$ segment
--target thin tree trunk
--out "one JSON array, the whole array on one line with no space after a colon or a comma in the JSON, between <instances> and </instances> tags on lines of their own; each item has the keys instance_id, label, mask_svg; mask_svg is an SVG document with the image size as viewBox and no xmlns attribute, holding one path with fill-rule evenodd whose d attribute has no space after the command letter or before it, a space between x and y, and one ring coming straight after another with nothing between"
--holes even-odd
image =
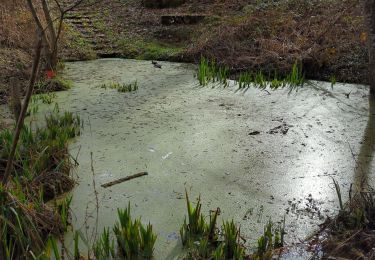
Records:
<instances>
[{"instance_id":1,"label":"thin tree trunk","mask_svg":"<svg viewBox=\"0 0 375 260\"><path fill-rule=\"evenodd\" d=\"M47 23L47 27L51 38L50 41L52 46L51 47L53 50L53 45L55 44L56 40L56 34L54 26L48 5L49 4L45 1L47 0L41 0L43 9L43 12Z\"/></svg>"},{"instance_id":2,"label":"thin tree trunk","mask_svg":"<svg viewBox=\"0 0 375 260\"><path fill-rule=\"evenodd\" d=\"M375 98L375 0L367 0L365 6L365 10L368 29L368 33L369 63L369 77L370 91L370 95Z\"/></svg>"},{"instance_id":3,"label":"thin tree trunk","mask_svg":"<svg viewBox=\"0 0 375 260\"><path fill-rule=\"evenodd\" d=\"M47 37L42 24L39 18L38 17L37 13L32 2L32 0L27 0L28 5L30 9L32 15L34 19L39 31L41 32L42 36L42 37L44 41L47 46L48 51L49 53L51 52L50 45L49 41Z\"/></svg>"},{"instance_id":4,"label":"thin tree trunk","mask_svg":"<svg viewBox=\"0 0 375 260\"><path fill-rule=\"evenodd\" d=\"M41 54L42 46L42 36L38 32L38 42L36 48L35 55L33 63L32 73L30 79L29 85L27 89L26 95L21 111L20 115L18 119L13 138L13 141L11 151L7 163L2 182L4 186L7 185L13 166L13 162L15 154L21 131L23 127L24 121L28 107L29 103L33 90L35 82L37 77Z\"/></svg>"},{"instance_id":5,"label":"thin tree trunk","mask_svg":"<svg viewBox=\"0 0 375 260\"><path fill-rule=\"evenodd\" d=\"M43 11L47 24L47 28L49 33L47 38L49 38L50 49L50 53L47 53L47 68L50 69L54 70L56 68L57 64L57 36L53 21L51 15L50 10L48 6L48 4L46 0L41 0L43 9ZM45 33L44 30L43 33Z\"/></svg>"}]
</instances>

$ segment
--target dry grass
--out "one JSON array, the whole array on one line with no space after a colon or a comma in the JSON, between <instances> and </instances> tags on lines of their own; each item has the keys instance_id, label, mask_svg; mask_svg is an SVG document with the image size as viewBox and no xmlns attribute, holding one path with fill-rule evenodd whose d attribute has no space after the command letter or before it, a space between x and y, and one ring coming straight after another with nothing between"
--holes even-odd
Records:
<instances>
[{"instance_id":1,"label":"dry grass","mask_svg":"<svg viewBox=\"0 0 375 260\"><path fill-rule=\"evenodd\" d=\"M335 218L327 220L322 226L321 234L323 233L324 240L322 241L319 239L312 241L313 244L321 242L325 260L330 257L336 259L375 259L375 253L375 192L372 188L367 191L361 191L351 198Z\"/></svg>"},{"instance_id":2,"label":"dry grass","mask_svg":"<svg viewBox=\"0 0 375 260\"><path fill-rule=\"evenodd\" d=\"M33 48L35 39L33 36L35 32L34 22L28 9L25 1L19 0L2 0L0 6L0 72L0 103L5 103L9 93L9 86L15 84L21 87L21 90L25 86L30 73L31 56L30 53L32 53L31 48Z\"/></svg>"},{"instance_id":3,"label":"dry grass","mask_svg":"<svg viewBox=\"0 0 375 260\"><path fill-rule=\"evenodd\" d=\"M33 25L33 20L31 15L26 5L26 1L18 0L2 0L0 7L0 24L3 26L0 26L0 47L6 47L21 48L23 49L32 47L35 39L29 36L35 35L35 28Z\"/></svg>"},{"instance_id":4,"label":"dry grass","mask_svg":"<svg viewBox=\"0 0 375 260\"><path fill-rule=\"evenodd\" d=\"M366 45L360 37L365 30L363 19L361 2L356 0L338 1L339 0L325 1L288 0L272 5L255 5L243 10L241 15L222 19L219 26L208 26L202 35L189 49L189 55L198 61L201 56L212 58L228 66L235 72L245 70L263 71L272 73L276 70L281 74L288 72L296 61L301 62L309 78L327 78L331 75L335 75L337 79L342 81L363 82L367 71L366 64L367 56Z\"/></svg>"}]
</instances>

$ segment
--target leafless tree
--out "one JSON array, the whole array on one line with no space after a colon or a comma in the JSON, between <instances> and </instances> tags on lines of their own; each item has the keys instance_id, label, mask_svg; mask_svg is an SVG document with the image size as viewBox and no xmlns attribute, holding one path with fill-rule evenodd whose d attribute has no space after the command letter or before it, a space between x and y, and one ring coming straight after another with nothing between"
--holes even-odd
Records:
<instances>
[{"instance_id":1,"label":"leafless tree","mask_svg":"<svg viewBox=\"0 0 375 260\"><path fill-rule=\"evenodd\" d=\"M57 64L58 42L62 31L63 21L64 18L67 13L88 0L70 0L72 1L70 6L64 9L58 0L53 0L59 11L59 15L57 19L53 19L52 11L49 6L47 0L40 0L44 16L45 26L43 25L41 17L39 17L36 8L36 4L31 0L27 0L27 2L37 26L37 36L38 42L35 53L32 72L30 77L30 81L27 89L25 99L19 112L19 116L16 116L17 122L14 133L14 137L10 153L2 181L2 183L6 185L10 177L16 149L17 146L29 103L37 77L41 58L42 48L42 42L45 46L45 50L47 65L50 69L54 69ZM86 3L92 4L92 1Z\"/></svg>"},{"instance_id":2,"label":"leafless tree","mask_svg":"<svg viewBox=\"0 0 375 260\"><path fill-rule=\"evenodd\" d=\"M42 32L42 36L46 61L46 65L48 69L55 70L58 60L58 53L59 41L63 27L63 21L67 13L71 11L79 6L84 5L91 5L99 1L81 0L71 0L67 1L57 0L26 0L29 7L35 22L38 30ZM37 12L37 8L41 6L41 12ZM66 2L69 2L68 6L66 6ZM37 14L42 13L42 16ZM64 7L63 3L65 3Z\"/></svg>"},{"instance_id":3,"label":"leafless tree","mask_svg":"<svg viewBox=\"0 0 375 260\"><path fill-rule=\"evenodd\" d=\"M24 121L31 96L33 92L34 85L37 77L40 62L42 46L42 39L40 31L38 34L38 43L36 47L31 76L30 77L30 81L26 93L25 99L22 106L20 113L17 119L17 123L14 132L14 136L11 149L2 181L2 184L6 186L10 177L13 166L13 162L16 151L16 148L19 140L22 127L23 127Z\"/></svg>"}]
</instances>

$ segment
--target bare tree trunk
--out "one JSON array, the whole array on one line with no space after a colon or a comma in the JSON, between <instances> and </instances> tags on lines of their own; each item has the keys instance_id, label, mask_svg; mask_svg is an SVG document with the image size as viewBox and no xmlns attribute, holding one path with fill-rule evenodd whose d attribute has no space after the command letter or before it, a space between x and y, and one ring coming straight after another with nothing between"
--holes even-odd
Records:
<instances>
[{"instance_id":1,"label":"bare tree trunk","mask_svg":"<svg viewBox=\"0 0 375 260\"><path fill-rule=\"evenodd\" d=\"M41 0L43 9L44 16L47 23L47 28L49 33L48 35L50 46L50 52L47 57L47 68L50 69L54 70L57 65L57 45L58 43L56 31L54 25L54 21L52 20L51 13L50 9L46 0Z\"/></svg>"},{"instance_id":2,"label":"bare tree trunk","mask_svg":"<svg viewBox=\"0 0 375 260\"><path fill-rule=\"evenodd\" d=\"M67 13L80 5L84 4L85 0L75 0L68 8L64 9L63 8L59 0L53 0L60 14L58 15L57 19L52 19L52 13L47 0L39 0L41 1L44 17L44 19L38 16L35 5L32 0L27 0L28 5L30 9L32 15L38 28L42 33L43 42L46 61L46 68L52 70L56 69L58 61L58 43L62 30L63 19ZM46 28L44 28L42 23L43 19L46 23ZM54 23L58 24L56 28ZM95 3L96 1L92 2Z\"/></svg>"},{"instance_id":3,"label":"bare tree trunk","mask_svg":"<svg viewBox=\"0 0 375 260\"><path fill-rule=\"evenodd\" d=\"M43 41L42 37L38 32L38 41L35 53L33 64L32 73L30 79L29 86L28 86L26 95L20 114L18 118L16 127L14 133L12 146L10 154L7 163L2 182L4 186L7 185L8 180L11 174L11 171L13 167L13 162L17 146L22 128L23 128L24 121L28 107L29 103L33 90L35 82L37 77L40 60L42 45L42 41Z\"/></svg>"},{"instance_id":4,"label":"bare tree trunk","mask_svg":"<svg viewBox=\"0 0 375 260\"><path fill-rule=\"evenodd\" d=\"M367 23L368 29L368 37L369 59L369 77L370 91L370 95L375 98L375 0L366 0L365 9Z\"/></svg>"}]
</instances>

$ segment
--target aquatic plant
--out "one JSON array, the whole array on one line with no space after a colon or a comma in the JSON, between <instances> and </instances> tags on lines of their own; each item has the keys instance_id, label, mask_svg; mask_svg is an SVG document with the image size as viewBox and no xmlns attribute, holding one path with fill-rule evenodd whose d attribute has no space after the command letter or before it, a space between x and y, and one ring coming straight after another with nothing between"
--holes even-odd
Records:
<instances>
[{"instance_id":1,"label":"aquatic plant","mask_svg":"<svg viewBox=\"0 0 375 260\"><path fill-rule=\"evenodd\" d=\"M220 209L218 208L210 213L210 221L207 223L201 211L202 206L200 197L199 196L195 207L192 206L187 193L186 194L186 199L188 215L188 224L185 218L182 226L180 230L180 234L183 246L188 249L188 256L193 259L209 259L212 257L215 259L242 259L245 255L245 250L243 246L240 242L240 231L234 223L233 220L224 222L221 228L222 232L220 233L218 228L216 228L218 214L219 216Z\"/></svg>"},{"instance_id":2,"label":"aquatic plant","mask_svg":"<svg viewBox=\"0 0 375 260\"><path fill-rule=\"evenodd\" d=\"M195 209L191 204L187 192L186 195L186 199L188 215L188 224L185 216L184 223L180 229L180 234L182 241L182 245L189 245L203 237L207 234L208 227L201 212L202 205L199 196ZM216 218L214 224L212 225L216 225Z\"/></svg>"},{"instance_id":3,"label":"aquatic plant","mask_svg":"<svg viewBox=\"0 0 375 260\"><path fill-rule=\"evenodd\" d=\"M128 84L124 84L117 87L118 92L132 92L138 90L138 84L136 80L135 82Z\"/></svg>"},{"instance_id":4,"label":"aquatic plant","mask_svg":"<svg viewBox=\"0 0 375 260\"><path fill-rule=\"evenodd\" d=\"M44 79L43 79L35 84L34 93L37 94L51 94L53 95L52 91L62 91L66 90L71 89L73 85L72 81L63 78L59 76L55 76L54 72L52 70L52 75Z\"/></svg>"},{"instance_id":5,"label":"aquatic plant","mask_svg":"<svg viewBox=\"0 0 375 260\"><path fill-rule=\"evenodd\" d=\"M98 87L106 89L108 88L111 89L115 89L119 92L132 92L138 90L138 83L136 80L135 82L127 84L124 84L116 82L112 82L108 84L103 84Z\"/></svg>"},{"instance_id":6,"label":"aquatic plant","mask_svg":"<svg viewBox=\"0 0 375 260\"><path fill-rule=\"evenodd\" d=\"M60 216L62 224L66 230L69 223L69 211L72 200L72 196L68 196L64 198L60 201L55 203L57 204L55 206L57 209L57 211Z\"/></svg>"},{"instance_id":7,"label":"aquatic plant","mask_svg":"<svg viewBox=\"0 0 375 260\"><path fill-rule=\"evenodd\" d=\"M73 187L74 183L69 174L71 167L67 146L69 139L79 134L80 130L80 118L68 112L61 114L57 111L45 117L46 122L43 128L35 128L24 126L21 131L19 142L16 149L14 164L7 187L0 185L0 259L27 258L34 255L43 260L43 255L38 256L47 244L48 235L61 235L68 225L69 208L71 201L71 197L67 197L60 202L56 204L56 209L51 209L45 205L45 201ZM4 171L13 141L13 133L9 130L1 130L0 135L0 173Z\"/></svg>"},{"instance_id":8,"label":"aquatic plant","mask_svg":"<svg viewBox=\"0 0 375 260\"><path fill-rule=\"evenodd\" d=\"M41 202L37 203L29 199L27 195L23 191L24 187L18 185L14 185L11 190L5 187L0 184L0 234L0 259L12 259L29 258L32 251L37 255L43 250L46 244L45 242L49 235L57 235L61 234L64 228L60 218L54 211Z\"/></svg>"},{"instance_id":9,"label":"aquatic plant","mask_svg":"<svg viewBox=\"0 0 375 260\"><path fill-rule=\"evenodd\" d=\"M240 240L240 232L239 228L237 228L232 219L231 221L227 221L223 223L224 248L225 255L227 259L240 259L240 257L244 256L244 247L241 245Z\"/></svg>"},{"instance_id":10,"label":"aquatic plant","mask_svg":"<svg viewBox=\"0 0 375 260\"><path fill-rule=\"evenodd\" d=\"M375 238L373 231L375 228L375 193L374 189L370 187L366 187L366 189L358 191L353 195L351 186L349 193L349 201L343 205L341 190L339 183L333 179L334 184L339 201L340 210L338 215L332 219L328 217L324 225L326 234L326 236L322 244L323 246L324 257L333 256L331 257L341 256L343 251L348 258L353 259L359 255L369 258L373 257L373 252L372 248L365 245L373 245L375 242Z\"/></svg>"},{"instance_id":11,"label":"aquatic plant","mask_svg":"<svg viewBox=\"0 0 375 260\"><path fill-rule=\"evenodd\" d=\"M340 210L342 211L344 210L344 206L343 204L341 191L340 186L337 181L333 178L332 178L334 186L335 186L336 193L338 197L339 201Z\"/></svg>"},{"instance_id":12,"label":"aquatic plant","mask_svg":"<svg viewBox=\"0 0 375 260\"><path fill-rule=\"evenodd\" d=\"M198 65L198 70L197 77L201 86L205 86L209 83L212 82L217 82L224 87L224 88L229 86L229 82L228 81L230 73L230 71L228 67L224 66L219 66L214 62L216 61L210 61L206 58L202 57Z\"/></svg>"},{"instance_id":13,"label":"aquatic plant","mask_svg":"<svg viewBox=\"0 0 375 260\"><path fill-rule=\"evenodd\" d=\"M69 173L71 168L71 164L67 146L68 140L80 134L81 123L79 117L71 113L67 112L60 114L56 112L50 114L45 117L45 126L34 130L30 127L24 126L21 131L20 138L16 151L12 176L19 178L22 182L29 181L35 186L42 189L44 197L51 197L72 187L73 182L69 177ZM4 130L0 132L0 172L3 168L10 152L13 139L13 133L9 130Z\"/></svg>"},{"instance_id":14,"label":"aquatic plant","mask_svg":"<svg viewBox=\"0 0 375 260\"><path fill-rule=\"evenodd\" d=\"M93 249L94 254L97 260L102 260L108 259L116 257L115 256L115 248L114 241L110 236L109 228L104 228L103 232L99 238L95 243Z\"/></svg>"},{"instance_id":15,"label":"aquatic plant","mask_svg":"<svg viewBox=\"0 0 375 260\"><path fill-rule=\"evenodd\" d=\"M269 222L265 225L263 235L258 239L257 246L257 250L255 254L255 256L260 258L263 259L271 259L274 248L275 249L283 246L284 242L285 228L285 220L284 218L283 225L280 224L279 226L275 228L274 224L271 220L267 221Z\"/></svg>"},{"instance_id":16,"label":"aquatic plant","mask_svg":"<svg viewBox=\"0 0 375 260\"><path fill-rule=\"evenodd\" d=\"M332 90L334 86L337 82L335 75L331 75L329 79L329 80L331 84L331 88Z\"/></svg>"},{"instance_id":17,"label":"aquatic plant","mask_svg":"<svg viewBox=\"0 0 375 260\"><path fill-rule=\"evenodd\" d=\"M75 260L77 259L81 259L81 254L79 248L79 233L76 231L74 234L74 258Z\"/></svg>"},{"instance_id":18,"label":"aquatic plant","mask_svg":"<svg viewBox=\"0 0 375 260\"><path fill-rule=\"evenodd\" d=\"M297 62L292 65L291 72L284 77L278 77L275 71L273 78L269 75L267 76L261 71L254 72L248 71L244 71L240 73L237 78L238 90L246 90L252 87L263 89L269 87L272 89L277 89L281 87L288 87L292 90L304 84L305 80L301 66ZM220 66L216 64L214 60L210 61L202 56L199 63L198 68L197 76L200 86L206 86L210 83L217 83L225 88L229 86L229 82L230 72L229 68L225 66Z\"/></svg>"},{"instance_id":19,"label":"aquatic plant","mask_svg":"<svg viewBox=\"0 0 375 260\"><path fill-rule=\"evenodd\" d=\"M157 236L153 232L151 223L145 228L139 219L132 220L130 212L130 202L128 206L125 210L118 209L119 222L117 222L113 228L113 231L116 237L118 249L121 256L127 259L132 259L140 256L149 259L152 257Z\"/></svg>"},{"instance_id":20,"label":"aquatic plant","mask_svg":"<svg viewBox=\"0 0 375 260\"><path fill-rule=\"evenodd\" d=\"M303 76L302 66L295 62L292 67L292 69L289 75L288 74L284 80L287 86L289 86L290 90L291 91L299 87L304 85L305 79L304 74Z\"/></svg>"}]
</instances>

